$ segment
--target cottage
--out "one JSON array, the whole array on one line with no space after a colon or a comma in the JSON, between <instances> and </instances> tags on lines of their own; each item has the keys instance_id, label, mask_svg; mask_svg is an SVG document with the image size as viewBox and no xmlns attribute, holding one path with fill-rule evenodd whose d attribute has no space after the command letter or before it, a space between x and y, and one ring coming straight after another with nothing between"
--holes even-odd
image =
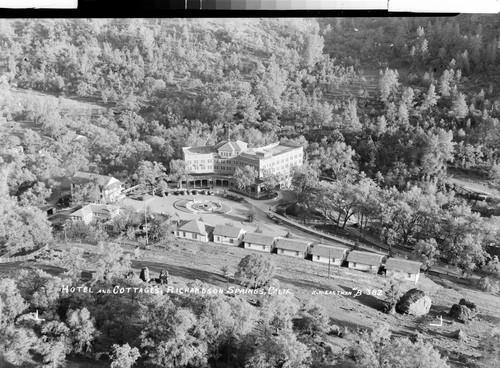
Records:
<instances>
[{"instance_id":1,"label":"cottage","mask_svg":"<svg viewBox=\"0 0 500 368\"><path fill-rule=\"evenodd\" d=\"M94 183L97 187L99 191L100 201L108 203L116 202L122 195L123 185L120 181L113 177L91 173L81 172L76 172L71 181L71 194L73 195L74 191L79 187Z\"/></svg>"},{"instance_id":2,"label":"cottage","mask_svg":"<svg viewBox=\"0 0 500 368\"><path fill-rule=\"evenodd\" d=\"M376 273L378 273L380 267L385 256L383 254L366 252L360 251L353 251L349 253L347 258L348 262L348 267L352 269L360 270L365 271L370 271Z\"/></svg>"},{"instance_id":3,"label":"cottage","mask_svg":"<svg viewBox=\"0 0 500 368\"><path fill-rule=\"evenodd\" d=\"M180 223L177 229L174 233L175 237L193 240L198 240L206 243L211 240L214 227L210 225L200 221L196 220L192 220L182 223Z\"/></svg>"},{"instance_id":4,"label":"cottage","mask_svg":"<svg viewBox=\"0 0 500 368\"><path fill-rule=\"evenodd\" d=\"M93 219L93 215L91 207L88 205L70 214L70 219L73 221L82 221L86 224L89 224Z\"/></svg>"},{"instance_id":5,"label":"cottage","mask_svg":"<svg viewBox=\"0 0 500 368\"><path fill-rule=\"evenodd\" d=\"M272 252L273 248L276 241L276 237L271 236L257 233L245 233L243 239L244 244L244 248L249 249L265 252Z\"/></svg>"},{"instance_id":6,"label":"cottage","mask_svg":"<svg viewBox=\"0 0 500 368\"><path fill-rule=\"evenodd\" d=\"M277 250L277 254L284 255L301 258L305 258L307 256L311 242L307 242L295 240L293 240L286 238L280 238L276 243L275 247Z\"/></svg>"},{"instance_id":7,"label":"cottage","mask_svg":"<svg viewBox=\"0 0 500 368\"><path fill-rule=\"evenodd\" d=\"M216 243L226 244L239 246L241 244L243 236L245 232L243 229L237 227L224 225L216 225L213 234L213 241Z\"/></svg>"},{"instance_id":8,"label":"cottage","mask_svg":"<svg viewBox=\"0 0 500 368\"><path fill-rule=\"evenodd\" d=\"M332 265L341 266L347 255L348 248L345 248L327 245L321 244L314 244L311 248L312 260L315 262L325 263L329 263Z\"/></svg>"},{"instance_id":9,"label":"cottage","mask_svg":"<svg viewBox=\"0 0 500 368\"><path fill-rule=\"evenodd\" d=\"M74 212L70 214L70 219L74 221L82 221L87 224L88 224L94 220L103 220L105 221L113 218L119 214L119 207L110 205L102 204L89 204Z\"/></svg>"},{"instance_id":10,"label":"cottage","mask_svg":"<svg viewBox=\"0 0 500 368\"><path fill-rule=\"evenodd\" d=\"M413 282L417 284L419 279L421 262L411 261L403 259L393 258L389 258L386 262L385 267L388 275L392 275L396 277L400 277Z\"/></svg>"}]
</instances>

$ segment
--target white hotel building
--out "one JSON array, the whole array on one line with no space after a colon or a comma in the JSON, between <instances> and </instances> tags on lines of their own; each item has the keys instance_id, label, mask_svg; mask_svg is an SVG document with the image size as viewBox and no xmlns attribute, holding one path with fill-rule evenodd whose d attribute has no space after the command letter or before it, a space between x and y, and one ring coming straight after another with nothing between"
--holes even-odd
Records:
<instances>
[{"instance_id":1,"label":"white hotel building","mask_svg":"<svg viewBox=\"0 0 500 368\"><path fill-rule=\"evenodd\" d=\"M196 187L204 187L219 186L236 187L232 177L237 167L243 168L248 165L254 168L260 180L267 171L276 174L280 174L283 179L281 185L290 186L290 174L292 166L301 166L304 160L303 147L281 144L277 142L263 147L249 148L246 142L238 141L223 141L214 146L194 147L183 147L183 159L190 176L189 183ZM260 190L259 179L252 188L252 193L259 195Z\"/></svg>"}]
</instances>

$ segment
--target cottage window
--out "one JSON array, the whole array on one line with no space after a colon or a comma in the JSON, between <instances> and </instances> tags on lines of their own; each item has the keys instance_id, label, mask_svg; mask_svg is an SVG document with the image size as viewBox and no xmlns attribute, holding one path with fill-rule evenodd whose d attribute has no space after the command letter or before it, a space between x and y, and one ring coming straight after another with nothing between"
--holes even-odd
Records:
<instances>
[{"instance_id":1,"label":"cottage window","mask_svg":"<svg viewBox=\"0 0 500 368\"><path fill-rule=\"evenodd\" d=\"M317 255L317 260L320 260L320 255Z\"/></svg>"},{"instance_id":2,"label":"cottage window","mask_svg":"<svg viewBox=\"0 0 500 368\"><path fill-rule=\"evenodd\" d=\"M265 250L266 248L266 246L264 245L262 245L262 249Z\"/></svg>"},{"instance_id":3,"label":"cottage window","mask_svg":"<svg viewBox=\"0 0 500 368\"><path fill-rule=\"evenodd\" d=\"M230 244L234 244L234 239L231 239L229 240Z\"/></svg>"},{"instance_id":4,"label":"cottage window","mask_svg":"<svg viewBox=\"0 0 500 368\"><path fill-rule=\"evenodd\" d=\"M280 249L280 253L283 254L284 253L284 249Z\"/></svg>"},{"instance_id":5,"label":"cottage window","mask_svg":"<svg viewBox=\"0 0 500 368\"><path fill-rule=\"evenodd\" d=\"M296 251L296 256L299 256L299 251Z\"/></svg>"},{"instance_id":6,"label":"cottage window","mask_svg":"<svg viewBox=\"0 0 500 368\"><path fill-rule=\"evenodd\" d=\"M356 262L353 262L353 267L356 267Z\"/></svg>"},{"instance_id":7,"label":"cottage window","mask_svg":"<svg viewBox=\"0 0 500 368\"><path fill-rule=\"evenodd\" d=\"M221 239L218 235L217 237L217 241L220 242L221 240Z\"/></svg>"},{"instance_id":8,"label":"cottage window","mask_svg":"<svg viewBox=\"0 0 500 368\"><path fill-rule=\"evenodd\" d=\"M183 237L186 237L186 232L183 232Z\"/></svg>"},{"instance_id":9,"label":"cottage window","mask_svg":"<svg viewBox=\"0 0 500 368\"><path fill-rule=\"evenodd\" d=\"M196 234L194 233L192 233L192 238L195 239L196 239Z\"/></svg>"},{"instance_id":10,"label":"cottage window","mask_svg":"<svg viewBox=\"0 0 500 368\"><path fill-rule=\"evenodd\" d=\"M409 273L407 274L408 278L411 278L411 273Z\"/></svg>"},{"instance_id":11,"label":"cottage window","mask_svg":"<svg viewBox=\"0 0 500 368\"><path fill-rule=\"evenodd\" d=\"M331 259L332 263L335 263L335 258L333 258Z\"/></svg>"}]
</instances>

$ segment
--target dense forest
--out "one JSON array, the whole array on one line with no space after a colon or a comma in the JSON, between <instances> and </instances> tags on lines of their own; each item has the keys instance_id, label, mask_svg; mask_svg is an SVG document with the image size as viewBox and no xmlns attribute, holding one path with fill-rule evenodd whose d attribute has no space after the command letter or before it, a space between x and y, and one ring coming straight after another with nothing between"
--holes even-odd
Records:
<instances>
[{"instance_id":1,"label":"dense forest","mask_svg":"<svg viewBox=\"0 0 500 368\"><path fill-rule=\"evenodd\" d=\"M299 199L292 210L306 217L316 211L340 228L355 216L362 230L371 231L390 246L403 243L425 257L429 266L440 257L465 271L484 270L483 289L499 290L500 264L485 251L499 237L500 219L473 211L471 202L458 196L447 180L449 169L472 172L500 186L500 21L497 15L462 15L451 18L323 19L88 19L0 20L0 244L13 250L34 248L54 241L50 224L34 206L46 203L76 170L110 174L131 185L148 176L155 182L164 168L172 179L184 174L181 159L182 146L215 144L231 132L232 139L241 139L253 147L277 141L304 146L307 158L305 166L295 171L292 186ZM33 347L46 367L61 367L67 354L98 357L108 354L117 368L130 367L141 356L140 362L155 367L201 367L225 359L235 366L256 367L331 367L337 361L315 339L328 331L316 331L321 312L315 306L291 307L277 316L219 298L187 300L177 297L158 299L149 296L125 302L115 295L64 296L49 292L63 284L78 284L81 275L52 276L42 272L0 281L0 326L13 343L1 346L8 360L18 365ZM421 358L437 359L428 366L446 366L429 346L417 340L388 340L384 328L359 337L337 367L370 367L374 353L380 361L399 358L395 351L412 351L407 362L418 365ZM102 256L103 268L113 270L111 275L97 275L93 282L110 288L117 278L121 284L139 282L123 278L131 263L118 251ZM14 322L23 311L39 309L50 322L41 329L27 321L21 327ZM83 269L74 253L60 262L69 269ZM263 326L280 326L279 334L250 328L259 319ZM65 108L66 100L83 101L94 108ZM109 318L110 308L131 315L128 321ZM291 321L305 318L307 323L301 330ZM19 100L20 91L33 91L31 98ZM93 233L90 227L79 232Z\"/></svg>"}]
</instances>

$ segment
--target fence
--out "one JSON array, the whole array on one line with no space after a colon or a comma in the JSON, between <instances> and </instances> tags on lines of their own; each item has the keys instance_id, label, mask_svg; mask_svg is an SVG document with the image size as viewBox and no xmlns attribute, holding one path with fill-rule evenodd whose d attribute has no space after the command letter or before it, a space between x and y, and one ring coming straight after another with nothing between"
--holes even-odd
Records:
<instances>
[{"instance_id":1,"label":"fence","mask_svg":"<svg viewBox=\"0 0 500 368\"><path fill-rule=\"evenodd\" d=\"M11 263L15 262L26 261L34 258L43 251L47 249L48 249L48 244L44 246L29 254L21 256L11 257L0 257L0 263Z\"/></svg>"}]
</instances>

